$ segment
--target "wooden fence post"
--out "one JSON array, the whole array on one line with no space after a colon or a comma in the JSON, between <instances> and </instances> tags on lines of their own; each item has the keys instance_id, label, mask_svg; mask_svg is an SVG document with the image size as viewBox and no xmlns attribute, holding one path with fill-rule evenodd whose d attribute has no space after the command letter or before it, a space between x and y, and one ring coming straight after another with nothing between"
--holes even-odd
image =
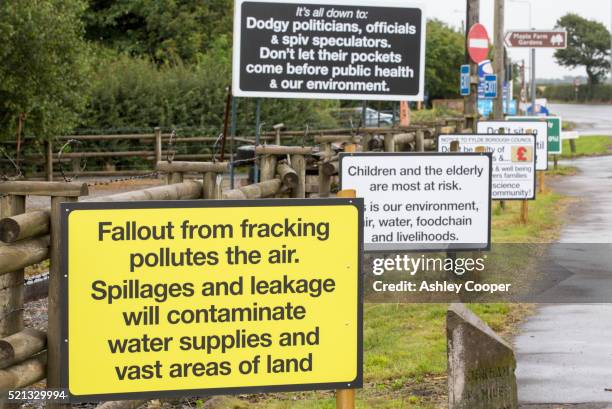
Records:
<instances>
[{"instance_id":1,"label":"wooden fence post","mask_svg":"<svg viewBox=\"0 0 612 409\"><path fill-rule=\"evenodd\" d=\"M24 290L24 269L19 270L6 274L0 276L0 339L23 330L24 325L23 318ZM9 194L5 196L0 196L0 217L3 218L25 213L26 195L13 195Z\"/></svg>"},{"instance_id":2,"label":"wooden fence post","mask_svg":"<svg viewBox=\"0 0 612 409\"><path fill-rule=\"evenodd\" d=\"M386 134L384 137L384 144L385 152L394 152L396 151L395 140L395 135L391 134Z\"/></svg>"},{"instance_id":3,"label":"wooden fence post","mask_svg":"<svg viewBox=\"0 0 612 409\"><path fill-rule=\"evenodd\" d=\"M306 198L306 161L304 156L295 154L296 155L291 155L291 167L294 169L298 176L298 182L296 186L292 189L292 198Z\"/></svg>"},{"instance_id":4,"label":"wooden fence post","mask_svg":"<svg viewBox=\"0 0 612 409\"><path fill-rule=\"evenodd\" d=\"M418 152L425 152L425 140L424 131L422 130L418 130L416 131L415 140L415 150Z\"/></svg>"},{"instance_id":5,"label":"wooden fence post","mask_svg":"<svg viewBox=\"0 0 612 409\"><path fill-rule=\"evenodd\" d=\"M67 197L61 195L66 193L59 192L51 197L50 241L50 256L48 302L48 336L47 359L47 388L60 388L60 376L61 360L60 347L65 340L61 338L60 293L62 280L61 261L61 252L60 247L62 239L60 230L61 212L60 204L63 202L74 202L78 200L78 194ZM63 404L48 404L47 408L69 408L71 405Z\"/></svg>"},{"instance_id":6,"label":"wooden fence post","mask_svg":"<svg viewBox=\"0 0 612 409\"><path fill-rule=\"evenodd\" d=\"M155 147L154 145L155 159L156 163L160 162L162 159L162 134L161 129L162 128L156 127L154 131L155 133Z\"/></svg>"},{"instance_id":7,"label":"wooden fence post","mask_svg":"<svg viewBox=\"0 0 612 409\"><path fill-rule=\"evenodd\" d=\"M528 223L529 201L525 200L521 200L521 209L520 220L522 224L528 224Z\"/></svg>"},{"instance_id":8,"label":"wooden fence post","mask_svg":"<svg viewBox=\"0 0 612 409\"><path fill-rule=\"evenodd\" d=\"M49 181L53 181L53 147L52 140L46 140L45 143L45 168L46 180Z\"/></svg>"},{"instance_id":9,"label":"wooden fence post","mask_svg":"<svg viewBox=\"0 0 612 409\"><path fill-rule=\"evenodd\" d=\"M218 199L216 192L216 182L217 174L214 172L207 172L203 174L203 199Z\"/></svg>"},{"instance_id":10,"label":"wooden fence post","mask_svg":"<svg viewBox=\"0 0 612 409\"><path fill-rule=\"evenodd\" d=\"M168 185L172 184L176 184L183 183L184 179L184 176L182 172L171 172L167 174L167 183Z\"/></svg>"},{"instance_id":11,"label":"wooden fence post","mask_svg":"<svg viewBox=\"0 0 612 409\"><path fill-rule=\"evenodd\" d=\"M329 197L331 189L331 177L327 175L324 171L324 167L323 162L327 160L332 157L331 147L331 143L323 143L323 154L321 158L321 162L318 167L319 189L319 197L324 198Z\"/></svg>"},{"instance_id":12,"label":"wooden fence post","mask_svg":"<svg viewBox=\"0 0 612 409\"><path fill-rule=\"evenodd\" d=\"M277 159L277 155L267 154L261 157L260 162L260 180L263 181L274 179L276 173Z\"/></svg>"}]
</instances>

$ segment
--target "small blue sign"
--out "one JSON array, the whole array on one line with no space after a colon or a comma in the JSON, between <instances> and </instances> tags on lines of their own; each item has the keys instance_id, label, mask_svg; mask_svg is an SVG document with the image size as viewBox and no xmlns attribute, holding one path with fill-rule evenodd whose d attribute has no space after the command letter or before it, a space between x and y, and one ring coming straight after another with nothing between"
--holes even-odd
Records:
<instances>
[{"instance_id":1,"label":"small blue sign","mask_svg":"<svg viewBox=\"0 0 612 409\"><path fill-rule=\"evenodd\" d=\"M484 76L484 98L490 99L494 99L497 98L497 75L493 74L489 74Z\"/></svg>"},{"instance_id":2,"label":"small blue sign","mask_svg":"<svg viewBox=\"0 0 612 409\"><path fill-rule=\"evenodd\" d=\"M470 65L462 65L460 71L460 95L462 96L466 96L470 95Z\"/></svg>"}]
</instances>

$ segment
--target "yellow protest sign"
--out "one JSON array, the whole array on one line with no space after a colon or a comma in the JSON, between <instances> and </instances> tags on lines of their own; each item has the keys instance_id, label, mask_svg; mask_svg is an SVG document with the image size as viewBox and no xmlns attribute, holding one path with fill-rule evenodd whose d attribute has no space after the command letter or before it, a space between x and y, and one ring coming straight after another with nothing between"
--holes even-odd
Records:
<instances>
[{"instance_id":1,"label":"yellow protest sign","mask_svg":"<svg viewBox=\"0 0 612 409\"><path fill-rule=\"evenodd\" d=\"M184 395L205 392L209 394L293 390L353 388L362 385L362 333L361 256L363 205L361 199L323 199L316 200L204 201L113 203L63 203L64 304L62 313L65 320L62 380L75 400Z\"/></svg>"}]
</instances>

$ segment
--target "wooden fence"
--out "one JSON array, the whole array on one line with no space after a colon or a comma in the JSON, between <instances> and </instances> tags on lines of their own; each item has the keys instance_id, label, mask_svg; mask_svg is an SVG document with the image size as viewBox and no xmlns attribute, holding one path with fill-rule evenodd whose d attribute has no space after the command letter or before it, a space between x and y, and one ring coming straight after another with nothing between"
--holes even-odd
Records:
<instances>
[{"instance_id":1,"label":"wooden fence","mask_svg":"<svg viewBox=\"0 0 612 409\"><path fill-rule=\"evenodd\" d=\"M396 130L381 129L359 135L343 134L338 130L313 136L317 147L297 146L260 145L255 148L256 162L260 168L261 182L232 189L223 189L220 176L230 171L230 162L208 162L164 161L160 156L161 133L156 132L155 169L167 175L166 185L107 196L88 198L88 184L73 182L8 181L0 183L0 395L11 389L29 386L46 378L48 387L59 387L60 353L60 318L59 314L60 274L60 203L76 201L117 202L136 201L210 199L218 200L233 199L254 199L270 197L328 197L332 195L332 185L338 174L338 151L354 152L360 143L364 151L376 149L388 151L425 151L433 148L435 131L424 126L410 129ZM24 327L24 269L29 266L49 259L49 279L46 284L48 296L48 324L46 332ZM51 196L51 207L25 213L26 195ZM307 163L315 163L317 189L308 189ZM354 392L346 391L338 394L339 400L349 408L354 407ZM145 402L109 402L100 407L133 408ZM438 132L461 132L462 128L439 127ZM186 180L187 173L201 175L197 180Z\"/></svg>"},{"instance_id":2,"label":"wooden fence","mask_svg":"<svg viewBox=\"0 0 612 409\"><path fill-rule=\"evenodd\" d=\"M25 166L44 163L44 169L39 169L26 175L31 179L40 179L51 181L61 175L70 176L78 175L88 177L134 176L152 173L155 169L155 164L169 157L174 161L215 161L220 155L218 138L209 136L175 137L168 133L162 133L161 128L154 128L151 133L137 134L102 135L76 135L60 136L44 143L44 147L19 154L15 153L13 159ZM259 139L260 143L312 145L319 137L327 137L332 139L337 136L360 135L372 144L371 149L382 148L383 140L390 135L414 133L419 130L423 131L427 139L447 126L459 130L463 130L464 118L449 117L434 122L422 123L408 127L362 128L358 129L342 128L337 129L284 131L277 129L273 132L262 133ZM230 157L235 147L242 144L255 144L256 138L252 136L232 137L231 143L225 143L225 156ZM128 161L138 159L144 162L140 169L115 169L110 163L120 158ZM98 169L82 169L82 163L88 159L102 161L109 164L108 168ZM111 145L127 141L137 144L132 150L113 150ZM69 141L76 141L77 144L60 154L60 149ZM78 143L93 143L97 150L83 148L79 147ZM16 141L4 141L0 143L6 147L16 148ZM35 140L27 139L21 142L23 148L30 146ZM10 159L0 156L0 165L10 165ZM410 143L406 140L398 143Z\"/></svg>"}]
</instances>

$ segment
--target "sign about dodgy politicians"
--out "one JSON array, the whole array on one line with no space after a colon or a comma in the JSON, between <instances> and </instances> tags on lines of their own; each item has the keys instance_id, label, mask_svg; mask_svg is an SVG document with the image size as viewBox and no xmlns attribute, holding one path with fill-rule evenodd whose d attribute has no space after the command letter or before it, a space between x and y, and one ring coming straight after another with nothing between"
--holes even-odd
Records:
<instances>
[{"instance_id":1,"label":"sign about dodgy politicians","mask_svg":"<svg viewBox=\"0 0 612 409\"><path fill-rule=\"evenodd\" d=\"M423 100L424 84L425 20L424 7L399 0L337 0L321 2L312 2L300 0L235 0L233 63L233 92L235 96L250 97L391 100L400 101Z\"/></svg>"},{"instance_id":2,"label":"sign about dodgy politicians","mask_svg":"<svg viewBox=\"0 0 612 409\"><path fill-rule=\"evenodd\" d=\"M487 250L490 244L491 154L485 153L455 154L421 153L349 153L340 155L341 189L355 189L358 197L365 199L364 246L365 251L400 251Z\"/></svg>"},{"instance_id":3,"label":"sign about dodgy politicians","mask_svg":"<svg viewBox=\"0 0 612 409\"><path fill-rule=\"evenodd\" d=\"M453 142L458 143L460 152L470 153L475 152L489 152L492 156L492 199L497 200L535 200L536 163L535 165L536 137L532 134L501 134L497 135L491 134L452 134L448 135L439 135L438 140L438 152L449 152Z\"/></svg>"},{"instance_id":4,"label":"sign about dodgy politicians","mask_svg":"<svg viewBox=\"0 0 612 409\"><path fill-rule=\"evenodd\" d=\"M63 301L63 386L67 387L74 401L84 401L297 390L355 388L362 384L362 303L361 260L363 203L361 199L292 200L120 203L63 204Z\"/></svg>"},{"instance_id":5,"label":"sign about dodgy politicians","mask_svg":"<svg viewBox=\"0 0 612 409\"><path fill-rule=\"evenodd\" d=\"M487 134L532 134L536 136L536 148L535 152L536 170L544 171L548 169L548 127L546 122L542 120L518 121L479 121L477 128L477 132Z\"/></svg>"}]
</instances>

